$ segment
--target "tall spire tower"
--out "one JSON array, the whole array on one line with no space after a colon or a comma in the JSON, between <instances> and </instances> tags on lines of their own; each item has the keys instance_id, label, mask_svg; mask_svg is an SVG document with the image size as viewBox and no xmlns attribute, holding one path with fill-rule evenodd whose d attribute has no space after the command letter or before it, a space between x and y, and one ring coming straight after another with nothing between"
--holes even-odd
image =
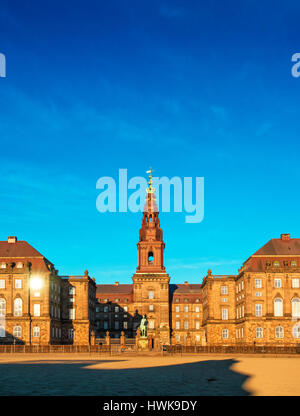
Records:
<instances>
[{"instance_id":1,"label":"tall spire tower","mask_svg":"<svg viewBox=\"0 0 300 416\"><path fill-rule=\"evenodd\" d=\"M165 272L164 261L164 251L165 245L162 239L163 233L160 227L159 215L158 208L156 203L155 190L152 186L152 168L146 172L149 174L149 179L145 203L143 214L142 226L139 232L138 253L138 263L137 272Z\"/></svg>"},{"instance_id":2,"label":"tall spire tower","mask_svg":"<svg viewBox=\"0 0 300 416\"><path fill-rule=\"evenodd\" d=\"M154 334L158 334L162 343L169 343L170 338L169 311L169 286L170 276L165 272L164 261L164 254L165 244L163 241L163 232L160 227L159 214L155 194L155 189L152 185L152 169L146 171L149 175L148 187L146 191L145 203L143 213L142 225L139 231L139 242L137 243L138 253L138 264L136 272L133 276L133 290L135 307L140 315L146 314L148 321L148 334L154 338Z\"/></svg>"}]
</instances>

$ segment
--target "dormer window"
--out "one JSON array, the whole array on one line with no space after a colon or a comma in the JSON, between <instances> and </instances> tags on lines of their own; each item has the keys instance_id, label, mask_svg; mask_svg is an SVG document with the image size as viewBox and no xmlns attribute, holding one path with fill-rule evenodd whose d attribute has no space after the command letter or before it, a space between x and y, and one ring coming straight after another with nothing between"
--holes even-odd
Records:
<instances>
[{"instance_id":1,"label":"dormer window","mask_svg":"<svg viewBox=\"0 0 300 416\"><path fill-rule=\"evenodd\" d=\"M7 266L8 265L4 262L2 262L0 266L2 268L0 269L5 269Z\"/></svg>"},{"instance_id":2,"label":"dormer window","mask_svg":"<svg viewBox=\"0 0 300 416\"><path fill-rule=\"evenodd\" d=\"M291 261L291 267L297 267L297 261Z\"/></svg>"},{"instance_id":3,"label":"dormer window","mask_svg":"<svg viewBox=\"0 0 300 416\"><path fill-rule=\"evenodd\" d=\"M273 264L274 267L279 267L280 266L280 262L278 261L274 261Z\"/></svg>"},{"instance_id":4,"label":"dormer window","mask_svg":"<svg viewBox=\"0 0 300 416\"><path fill-rule=\"evenodd\" d=\"M23 263L21 262L17 262L16 264L16 268L21 269L19 268L23 268Z\"/></svg>"}]
</instances>

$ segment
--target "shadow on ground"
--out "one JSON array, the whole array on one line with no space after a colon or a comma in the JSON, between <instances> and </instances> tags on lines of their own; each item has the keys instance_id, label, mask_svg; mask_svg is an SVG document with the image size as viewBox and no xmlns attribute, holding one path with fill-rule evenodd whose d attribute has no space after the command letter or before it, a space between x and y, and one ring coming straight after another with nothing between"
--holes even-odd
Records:
<instances>
[{"instance_id":1,"label":"shadow on ground","mask_svg":"<svg viewBox=\"0 0 300 416\"><path fill-rule=\"evenodd\" d=\"M70 361L59 360L51 361L39 361L8 363L0 363L0 395L25 395L46 396L50 395L61 396L69 395L94 396L150 395L171 396L178 395L215 396L219 395L226 396L236 395L241 396L250 395L243 387L249 376L235 372L230 367L239 361L232 359L212 360L164 366L127 369L112 369L90 368L88 366L110 362L106 360Z\"/></svg>"}]
</instances>

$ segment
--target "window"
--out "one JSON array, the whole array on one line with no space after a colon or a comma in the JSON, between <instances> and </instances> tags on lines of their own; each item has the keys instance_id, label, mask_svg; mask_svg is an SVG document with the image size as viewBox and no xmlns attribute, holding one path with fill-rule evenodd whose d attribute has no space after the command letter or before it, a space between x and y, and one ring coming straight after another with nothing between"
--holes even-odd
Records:
<instances>
[{"instance_id":1,"label":"window","mask_svg":"<svg viewBox=\"0 0 300 416\"><path fill-rule=\"evenodd\" d=\"M297 324L293 327L292 332L293 337L299 339L300 337L300 326Z\"/></svg>"},{"instance_id":2,"label":"window","mask_svg":"<svg viewBox=\"0 0 300 416\"><path fill-rule=\"evenodd\" d=\"M277 278L278 279L274 279L274 287L277 288L281 288L281 279Z\"/></svg>"},{"instance_id":3,"label":"window","mask_svg":"<svg viewBox=\"0 0 300 416\"><path fill-rule=\"evenodd\" d=\"M153 252L150 251L148 254L148 264L153 264L154 256L153 257Z\"/></svg>"},{"instance_id":4,"label":"window","mask_svg":"<svg viewBox=\"0 0 300 416\"><path fill-rule=\"evenodd\" d=\"M177 303L181 300L178 298L176 298L175 301Z\"/></svg>"},{"instance_id":5,"label":"window","mask_svg":"<svg viewBox=\"0 0 300 416\"><path fill-rule=\"evenodd\" d=\"M175 312L178 313L180 312L180 307L179 306L175 306Z\"/></svg>"},{"instance_id":6,"label":"window","mask_svg":"<svg viewBox=\"0 0 300 416\"><path fill-rule=\"evenodd\" d=\"M69 311L69 319L70 319L74 320L75 318L75 309L74 308L70 308Z\"/></svg>"},{"instance_id":7,"label":"window","mask_svg":"<svg viewBox=\"0 0 300 416\"><path fill-rule=\"evenodd\" d=\"M257 327L256 330L256 338L263 338L263 328L261 327Z\"/></svg>"},{"instance_id":8,"label":"window","mask_svg":"<svg viewBox=\"0 0 300 416\"><path fill-rule=\"evenodd\" d=\"M226 308L222 308L222 320L228 320L228 309Z\"/></svg>"},{"instance_id":9,"label":"window","mask_svg":"<svg viewBox=\"0 0 300 416\"><path fill-rule=\"evenodd\" d=\"M180 335L177 334L175 337L176 342L180 342Z\"/></svg>"},{"instance_id":10,"label":"window","mask_svg":"<svg viewBox=\"0 0 300 416\"><path fill-rule=\"evenodd\" d=\"M291 261L291 267L297 267L297 261Z\"/></svg>"},{"instance_id":11,"label":"window","mask_svg":"<svg viewBox=\"0 0 300 416\"><path fill-rule=\"evenodd\" d=\"M256 304L255 307L255 316L259 316L258 317L262 316L262 304Z\"/></svg>"},{"instance_id":12,"label":"window","mask_svg":"<svg viewBox=\"0 0 300 416\"><path fill-rule=\"evenodd\" d=\"M15 288L19 288L18 289L22 287L22 283L21 279L15 279Z\"/></svg>"},{"instance_id":13,"label":"window","mask_svg":"<svg viewBox=\"0 0 300 416\"><path fill-rule=\"evenodd\" d=\"M227 298L222 298L222 302L227 302Z\"/></svg>"},{"instance_id":14,"label":"window","mask_svg":"<svg viewBox=\"0 0 300 416\"><path fill-rule=\"evenodd\" d=\"M187 306L184 307L184 312L188 312L189 311L189 307Z\"/></svg>"},{"instance_id":15,"label":"window","mask_svg":"<svg viewBox=\"0 0 300 416\"><path fill-rule=\"evenodd\" d=\"M40 327L36 326L34 327L33 328L33 337L40 337Z\"/></svg>"},{"instance_id":16,"label":"window","mask_svg":"<svg viewBox=\"0 0 300 416\"><path fill-rule=\"evenodd\" d=\"M188 329L189 327L189 322L188 321L184 321L184 329Z\"/></svg>"},{"instance_id":17,"label":"window","mask_svg":"<svg viewBox=\"0 0 300 416\"><path fill-rule=\"evenodd\" d=\"M293 279L292 280L292 288L299 288L299 279L297 278Z\"/></svg>"},{"instance_id":18,"label":"window","mask_svg":"<svg viewBox=\"0 0 300 416\"><path fill-rule=\"evenodd\" d=\"M68 331L68 337L69 339L73 339L74 337L74 329L73 328L69 328Z\"/></svg>"},{"instance_id":19,"label":"window","mask_svg":"<svg viewBox=\"0 0 300 416\"><path fill-rule=\"evenodd\" d=\"M5 281L6 280L2 279L0 281L0 289L5 289Z\"/></svg>"},{"instance_id":20,"label":"window","mask_svg":"<svg viewBox=\"0 0 300 416\"><path fill-rule=\"evenodd\" d=\"M200 312L200 310L199 306L196 306L195 308L195 312Z\"/></svg>"},{"instance_id":21,"label":"window","mask_svg":"<svg viewBox=\"0 0 300 416\"><path fill-rule=\"evenodd\" d=\"M256 292L255 295L257 297L261 297L262 295L262 293L260 292Z\"/></svg>"},{"instance_id":22,"label":"window","mask_svg":"<svg viewBox=\"0 0 300 416\"><path fill-rule=\"evenodd\" d=\"M255 279L255 288L261 288L262 287L262 283L261 279Z\"/></svg>"},{"instance_id":23,"label":"window","mask_svg":"<svg viewBox=\"0 0 300 416\"><path fill-rule=\"evenodd\" d=\"M128 322L123 322L123 327L124 329L128 329Z\"/></svg>"},{"instance_id":24,"label":"window","mask_svg":"<svg viewBox=\"0 0 300 416\"><path fill-rule=\"evenodd\" d=\"M117 303L121 300L118 298L116 298L115 301Z\"/></svg>"},{"instance_id":25,"label":"window","mask_svg":"<svg viewBox=\"0 0 300 416\"><path fill-rule=\"evenodd\" d=\"M244 288L244 280L243 282L242 280L241 285L242 291Z\"/></svg>"},{"instance_id":26,"label":"window","mask_svg":"<svg viewBox=\"0 0 300 416\"><path fill-rule=\"evenodd\" d=\"M13 329L13 336L16 338L21 338L22 330L21 331L21 326L15 326Z\"/></svg>"},{"instance_id":27,"label":"window","mask_svg":"<svg viewBox=\"0 0 300 416\"><path fill-rule=\"evenodd\" d=\"M189 299L188 298L184 298L184 302L187 302L185 303L189 302Z\"/></svg>"},{"instance_id":28,"label":"window","mask_svg":"<svg viewBox=\"0 0 300 416\"><path fill-rule=\"evenodd\" d=\"M0 326L0 338L6 337L5 336L5 327L4 326Z\"/></svg>"},{"instance_id":29,"label":"window","mask_svg":"<svg viewBox=\"0 0 300 416\"><path fill-rule=\"evenodd\" d=\"M180 321L176 321L175 324L175 329L180 329Z\"/></svg>"},{"instance_id":30,"label":"window","mask_svg":"<svg viewBox=\"0 0 300 416\"><path fill-rule=\"evenodd\" d=\"M115 313L118 313L119 311L119 307L117 306L115 306Z\"/></svg>"},{"instance_id":31,"label":"window","mask_svg":"<svg viewBox=\"0 0 300 416\"><path fill-rule=\"evenodd\" d=\"M73 287L69 287L69 295L74 295L75 293L75 287L71 286Z\"/></svg>"},{"instance_id":32,"label":"window","mask_svg":"<svg viewBox=\"0 0 300 416\"><path fill-rule=\"evenodd\" d=\"M200 322L198 321L196 321L195 325L195 329L200 329Z\"/></svg>"},{"instance_id":33,"label":"window","mask_svg":"<svg viewBox=\"0 0 300 416\"><path fill-rule=\"evenodd\" d=\"M6 303L5 299L1 298L0 299L0 317L5 317L6 313Z\"/></svg>"},{"instance_id":34,"label":"window","mask_svg":"<svg viewBox=\"0 0 300 416\"><path fill-rule=\"evenodd\" d=\"M38 317L39 315L40 317L40 304L34 304L34 316Z\"/></svg>"},{"instance_id":35,"label":"window","mask_svg":"<svg viewBox=\"0 0 300 416\"><path fill-rule=\"evenodd\" d=\"M8 266L7 265L5 262L1 262L1 268L4 269Z\"/></svg>"},{"instance_id":36,"label":"window","mask_svg":"<svg viewBox=\"0 0 300 416\"><path fill-rule=\"evenodd\" d=\"M283 302L281 298L276 298L274 301L274 316L283 316Z\"/></svg>"},{"instance_id":37,"label":"window","mask_svg":"<svg viewBox=\"0 0 300 416\"><path fill-rule=\"evenodd\" d=\"M23 263L21 262L17 262L16 264L16 268L21 269L19 268L23 268Z\"/></svg>"},{"instance_id":38,"label":"window","mask_svg":"<svg viewBox=\"0 0 300 416\"><path fill-rule=\"evenodd\" d=\"M292 301L292 317L295 318L300 318L300 300L298 298L294 298Z\"/></svg>"},{"instance_id":39,"label":"window","mask_svg":"<svg viewBox=\"0 0 300 416\"><path fill-rule=\"evenodd\" d=\"M274 267L279 267L280 266L280 262L278 261L274 261L273 264Z\"/></svg>"},{"instance_id":40,"label":"window","mask_svg":"<svg viewBox=\"0 0 300 416\"><path fill-rule=\"evenodd\" d=\"M124 306L124 308L123 306L124 312L128 312L128 306Z\"/></svg>"},{"instance_id":41,"label":"window","mask_svg":"<svg viewBox=\"0 0 300 416\"><path fill-rule=\"evenodd\" d=\"M109 310L108 306L104 306L104 311L106 314Z\"/></svg>"},{"instance_id":42,"label":"window","mask_svg":"<svg viewBox=\"0 0 300 416\"><path fill-rule=\"evenodd\" d=\"M22 316L22 299L20 298L16 298L14 302L14 316Z\"/></svg>"},{"instance_id":43,"label":"window","mask_svg":"<svg viewBox=\"0 0 300 416\"><path fill-rule=\"evenodd\" d=\"M279 326L275 328L275 338L283 338L284 336L284 331L283 327Z\"/></svg>"},{"instance_id":44,"label":"window","mask_svg":"<svg viewBox=\"0 0 300 416\"><path fill-rule=\"evenodd\" d=\"M199 303L200 301L200 299L198 298L196 298L196 302Z\"/></svg>"},{"instance_id":45,"label":"window","mask_svg":"<svg viewBox=\"0 0 300 416\"><path fill-rule=\"evenodd\" d=\"M151 290L149 291L148 292L148 298L150 299L154 299L154 292L155 291Z\"/></svg>"},{"instance_id":46,"label":"window","mask_svg":"<svg viewBox=\"0 0 300 416\"><path fill-rule=\"evenodd\" d=\"M228 339L229 338L229 334L228 329L223 329L222 332L222 338L224 339Z\"/></svg>"},{"instance_id":47,"label":"window","mask_svg":"<svg viewBox=\"0 0 300 416\"><path fill-rule=\"evenodd\" d=\"M200 335L196 335L195 337L195 341L198 342L200 342Z\"/></svg>"},{"instance_id":48,"label":"window","mask_svg":"<svg viewBox=\"0 0 300 416\"><path fill-rule=\"evenodd\" d=\"M221 294L225 295L228 294L228 287L226 286L221 286Z\"/></svg>"},{"instance_id":49,"label":"window","mask_svg":"<svg viewBox=\"0 0 300 416\"><path fill-rule=\"evenodd\" d=\"M119 329L119 321L115 321L114 325L114 329L117 330Z\"/></svg>"},{"instance_id":50,"label":"window","mask_svg":"<svg viewBox=\"0 0 300 416\"><path fill-rule=\"evenodd\" d=\"M149 320L149 329L154 329L154 320Z\"/></svg>"},{"instance_id":51,"label":"window","mask_svg":"<svg viewBox=\"0 0 300 416\"><path fill-rule=\"evenodd\" d=\"M154 309L154 305L149 305L149 311L153 311Z\"/></svg>"},{"instance_id":52,"label":"window","mask_svg":"<svg viewBox=\"0 0 300 416\"><path fill-rule=\"evenodd\" d=\"M104 329L108 329L108 321L104 321Z\"/></svg>"},{"instance_id":53,"label":"window","mask_svg":"<svg viewBox=\"0 0 300 416\"><path fill-rule=\"evenodd\" d=\"M34 292L34 297L40 297L40 292Z\"/></svg>"}]
</instances>

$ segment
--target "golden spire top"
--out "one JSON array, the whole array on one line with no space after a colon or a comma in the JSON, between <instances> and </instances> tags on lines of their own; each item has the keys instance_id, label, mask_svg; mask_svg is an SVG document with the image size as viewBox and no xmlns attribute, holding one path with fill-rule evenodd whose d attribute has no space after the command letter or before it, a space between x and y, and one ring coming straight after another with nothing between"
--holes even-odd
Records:
<instances>
[{"instance_id":1,"label":"golden spire top","mask_svg":"<svg viewBox=\"0 0 300 416\"><path fill-rule=\"evenodd\" d=\"M153 183L152 179L153 175L152 177L152 172L154 171L151 166L146 172L147 173L149 177L149 182L148 180L149 187L146 189L147 193L154 193L155 189L156 188L152 187L152 183Z\"/></svg>"}]
</instances>

